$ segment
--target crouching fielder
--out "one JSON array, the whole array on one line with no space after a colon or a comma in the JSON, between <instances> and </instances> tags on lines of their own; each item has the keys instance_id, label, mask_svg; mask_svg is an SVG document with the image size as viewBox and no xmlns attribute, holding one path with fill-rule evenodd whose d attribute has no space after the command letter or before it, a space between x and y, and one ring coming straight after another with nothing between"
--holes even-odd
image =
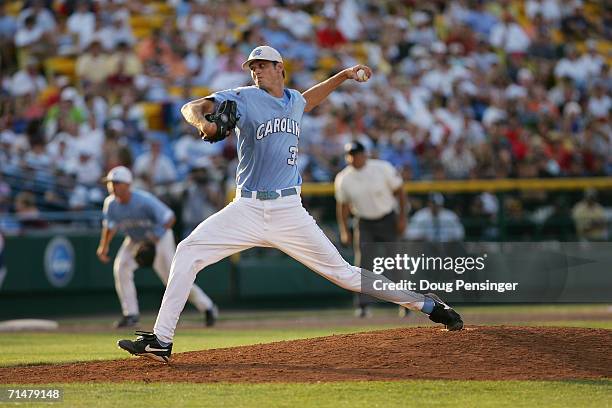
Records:
<instances>
[{"instance_id":1,"label":"crouching fielder","mask_svg":"<svg viewBox=\"0 0 612 408\"><path fill-rule=\"evenodd\" d=\"M175 329L197 273L203 268L237 252L256 246L277 248L341 287L357 292L373 282L384 278L364 269L353 266L346 262L302 205L300 194L301 177L296 166L302 114L317 106L336 88L348 80L366 82L373 72L367 66L359 65L344 70L302 93L284 87L285 73L281 56L274 48L260 45L253 50L242 67L249 70L255 85L217 92L183 106L182 113L185 119L200 131L206 141L221 141L236 126L238 154L237 184L236 199L223 209L200 224L178 247L172 263L170 277L153 332L139 332L136 340L119 340L118 346L134 355L145 356L164 362L169 361ZM424 312L435 322L444 324L450 330L459 330L464 326L460 316L433 294L424 295L408 291L378 291L372 295L408 308Z\"/></svg>"},{"instance_id":2,"label":"crouching fielder","mask_svg":"<svg viewBox=\"0 0 612 408\"><path fill-rule=\"evenodd\" d=\"M139 245L150 240L154 245L152 267L165 285L168 281L172 259L175 251L174 237L171 229L175 221L174 213L162 202L150 193L131 188L132 174L128 168L121 166L112 169L105 178L109 195L104 201L103 212L103 226L97 253L98 258L105 263L110 260L108 254L110 242L118 230L126 236L114 260L113 269L116 289L122 310L122 318L114 325L118 328L137 326L140 316L136 288L134 282L134 272L139 266L135 259ZM210 326L214 324L217 312L216 307L204 291L192 282L187 289L187 296L197 310L203 313L206 325Z\"/></svg>"}]
</instances>

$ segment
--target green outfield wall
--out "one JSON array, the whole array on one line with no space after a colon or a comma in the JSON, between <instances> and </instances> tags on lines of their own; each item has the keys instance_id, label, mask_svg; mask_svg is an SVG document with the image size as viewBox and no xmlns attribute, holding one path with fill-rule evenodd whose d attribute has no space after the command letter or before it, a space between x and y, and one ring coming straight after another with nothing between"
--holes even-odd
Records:
<instances>
[{"instance_id":1,"label":"green outfield wall","mask_svg":"<svg viewBox=\"0 0 612 408\"><path fill-rule=\"evenodd\" d=\"M119 313L120 309L115 292L112 268L112 263L104 264L99 261L95 253L98 244L99 234L90 233L41 236L7 237L4 252L4 268L0 275L0 319L98 313ZM198 274L196 282L217 302L228 307L247 307L252 304L281 300L286 303L297 302L305 303L309 299L318 298L322 301L350 301L350 294L327 281L295 261L274 250L258 250L237 258L228 258L210 266ZM134 272L141 310L156 310L159 306L163 292L163 285L152 269L142 268ZM111 245L111 256L117 253L121 238L116 238Z\"/></svg>"}]
</instances>

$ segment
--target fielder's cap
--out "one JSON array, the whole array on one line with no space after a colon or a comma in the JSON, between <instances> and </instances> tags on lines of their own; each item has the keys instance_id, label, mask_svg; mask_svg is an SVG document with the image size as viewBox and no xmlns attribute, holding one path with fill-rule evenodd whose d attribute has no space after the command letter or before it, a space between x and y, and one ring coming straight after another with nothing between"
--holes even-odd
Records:
<instances>
[{"instance_id":1,"label":"fielder's cap","mask_svg":"<svg viewBox=\"0 0 612 408\"><path fill-rule=\"evenodd\" d=\"M352 141L354 142L347 143L344 148L346 154L354 154L358 153L365 152L365 148L363 144L358 141Z\"/></svg>"},{"instance_id":2,"label":"fielder's cap","mask_svg":"<svg viewBox=\"0 0 612 408\"><path fill-rule=\"evenodd\" d=\"M264 60L283 63L283 61L281 56L279 52L275 49L269 46L259 46L253 49L250 54L247 60L242 64L242 68L246 70L249 66L250 62L257 60Z\"/></svg>"},{"instance_id":3,"label":"fielder's cap","mask_svg":"<svg viewBox=\"0 0 612 408\"><path fill-rule=\"evenodd\" d=\"M131 184L133 180L132 172L126 167L122 166L117 166L109 171L108 175L102 180L105 182L115 182Z\"/></svg>"}]
</instances>

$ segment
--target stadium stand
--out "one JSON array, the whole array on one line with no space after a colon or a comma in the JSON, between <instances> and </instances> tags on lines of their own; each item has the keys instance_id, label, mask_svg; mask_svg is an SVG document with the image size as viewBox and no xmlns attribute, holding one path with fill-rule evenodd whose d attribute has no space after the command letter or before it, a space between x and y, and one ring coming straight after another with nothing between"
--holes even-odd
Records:
<instances>
[{"instance_id":1,"label":"stadium stand","mask_svg":"<svg viewBox=\"0 0 612 408\"><path fill-rule=\"evenodd\" d=\"M239 66L254 45L266 43L278 49L286 60L288 86L303 90L343 67L358 62L370 64L376 74L364 87L344 85L328 102L305 117L298 164L306 182L329 183L343 166L342 145L351 140L361 140L373 155L386 159L399 169L406 181L606 177L612 175L611 79L612 46L610 10L602 1L514 0L411 1L309 0L189 1L35 0L3 2L0 6L0 203L0 217L9 218L16 214L16 199L23 191L33 194L35 206L44 214L68 211L72 214L99 210L105 190L96 178L118 164L131 166L147 153L153 137L177 170L177 179L157 185L142 171L137 183L171 202L179 200L193 181L189 175L205 166L209 178L224 190L232 190L236 151L233 137L216 146L178 143L193 132L179 117L181 104L219 89L249 84L250 78ZM551 201L520 193L508 210L536 211ZM184 154L202 158L201 162L180 160ZM581 200L581 193L571 197L568 207ZM473 200L463 205L465 214L473 206Z\"/></svg>"}]
</instances>

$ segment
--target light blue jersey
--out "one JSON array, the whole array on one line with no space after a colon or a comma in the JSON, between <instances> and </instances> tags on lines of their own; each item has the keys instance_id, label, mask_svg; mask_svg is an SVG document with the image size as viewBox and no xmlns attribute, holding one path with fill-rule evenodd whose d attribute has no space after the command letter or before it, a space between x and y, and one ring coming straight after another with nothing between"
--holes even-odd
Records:
<instances>
[{"instance_id":1,"label":"light blue jersey","mask_svg":"<svg viewBox=\"0 0 612 408\"><path fill-rule=\"evenodd\" d=\"M300 91L285 88L283 98L277 98L255 86L248 86L214 93L209 97L214 99L216 105L227 99L237 101L237 111L240 116L236 129L239 162L236 175L237 188L253 191L266 191L277 190L300 185L302 180L297 167L298 144L300 133L300 126L306 102Z\"/></svg>"},{"instance_id":2,"label":"light blue jersey","mask_svg":"<svg viewBox=\"0 0 612 408\"><path fill-rule=\"evenodd\" d=\"M173 211L162 202L150 193L144 191L133 189L130 201L125 204L120 203L113 194L105 199L103 207L103 225L112 230L116 229L120 232L130 237L133 241L138 242L142 241L153 235L159 238L166 232L164 226L174 215Z\"/></svg>"}]
</instances>

